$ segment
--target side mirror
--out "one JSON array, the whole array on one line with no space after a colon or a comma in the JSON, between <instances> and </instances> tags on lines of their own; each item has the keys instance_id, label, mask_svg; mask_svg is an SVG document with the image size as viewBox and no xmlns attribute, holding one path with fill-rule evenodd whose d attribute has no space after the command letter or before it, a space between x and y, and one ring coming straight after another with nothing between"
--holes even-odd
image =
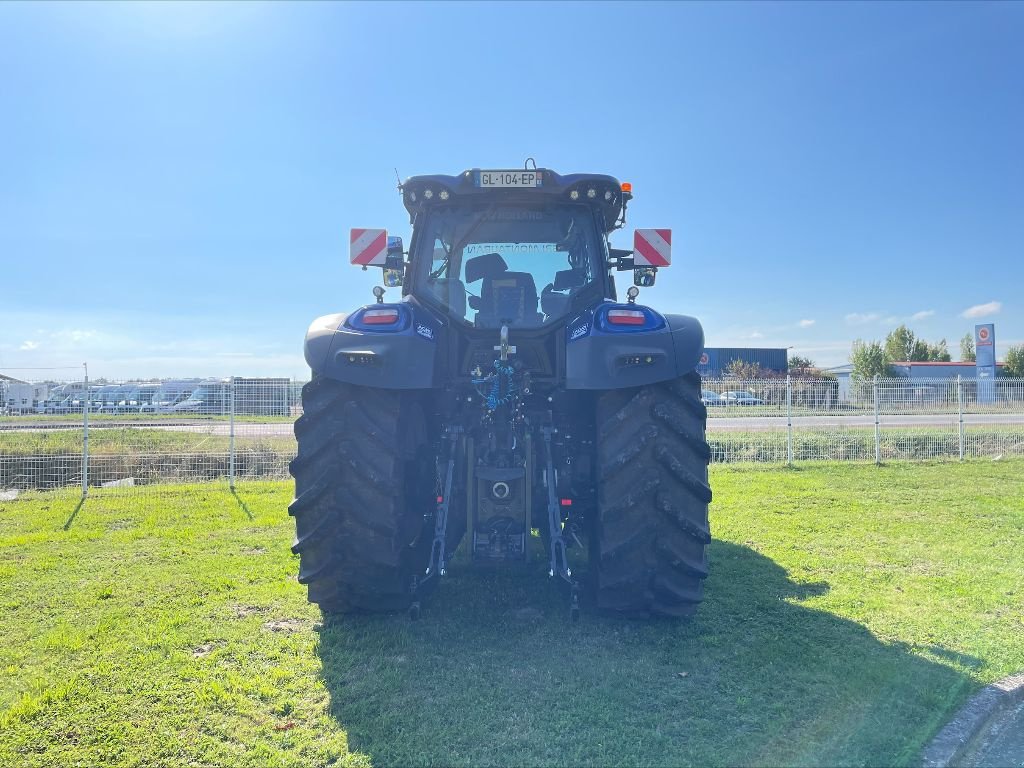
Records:
<instances>
[{"instance_id":1,"label":"side mirror","mask_svg":"<svg viewBox=\"0 0 1024 768\"><path fill-rule=\"evenodd\" d=\"M387 253L383 270L383 279L386 287L398 287L403 285L405 264L404 259L404 248L402 238L395 236L387 236Z\"/></svg>"},{"instance_id":2,"label":"side mirror","mask_svg":"<svg viewBox=\"0 0 1024 768\"><path fill-rule=\"evenodd\" d=\"M640 287L651 287L655 285L657 271L657 267L636 267L633 271L633 285Z\"/></svg>"}]
</instances>

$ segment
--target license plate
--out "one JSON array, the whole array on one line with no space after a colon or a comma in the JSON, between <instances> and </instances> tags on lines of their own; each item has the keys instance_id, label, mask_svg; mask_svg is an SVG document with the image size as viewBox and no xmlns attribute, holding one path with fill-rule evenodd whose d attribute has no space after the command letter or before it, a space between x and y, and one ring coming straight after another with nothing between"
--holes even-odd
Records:
<instances>
[{"instance_id":1,"label":"license plate","mask_svg":"<svg viewBox=\"0 0 1024 768\"><path fill-rule=\"evenodd\" d=\"M500 187L504 188L511 187L539 187L542 183L542 173L538 171L479 171L477 187Z\"/></svg>"}]
</instances>

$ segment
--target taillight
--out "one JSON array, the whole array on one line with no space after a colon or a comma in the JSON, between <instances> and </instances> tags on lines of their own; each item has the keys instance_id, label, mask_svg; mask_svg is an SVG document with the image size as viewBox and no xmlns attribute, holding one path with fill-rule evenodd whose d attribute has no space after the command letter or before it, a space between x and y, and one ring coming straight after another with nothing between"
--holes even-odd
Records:
<instances>
[{"instance_id":1,"label":"taillight","mask_svg":"<svg viewBox=\"0 0 1024 768\"><path fill-rule=\"evenodd\" d=\"M399 313L397 309L385 309L369 310L365 311L360 319L362 323L369 325L389 325L397 323L399 319Z\"/></svg>"},{"instance_id":2,"label":"taillight","mask_svg":"<svg viewBox=\"0 0 1024 768\"><path fill-rule=\"evenodd\" d=\"M636 310L612 309L607 312L607 319L610 324L615 325L637 326L644 325L646 321L646 316L644 312Z\"/></svg>"}]
</instances>

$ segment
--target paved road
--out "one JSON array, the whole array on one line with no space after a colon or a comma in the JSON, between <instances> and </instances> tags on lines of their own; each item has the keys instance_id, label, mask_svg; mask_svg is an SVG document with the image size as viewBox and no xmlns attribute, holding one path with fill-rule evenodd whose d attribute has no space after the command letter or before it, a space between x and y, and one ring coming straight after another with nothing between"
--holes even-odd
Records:
<instances>
[{"instance_id":1,"label":"paved road","mask_svg":"<svg viewBox=\"0 0 1024 768\"><path fill-rule=\"evenodd\" d=\"M229 436L231 427L227 421L144 421L116 422L103 420L89 423L90 432L106 429L155 429L165 431L191 432L219 436ZM293 422L258 423L249 421L240 421L235 423L235 434L242 436L249 434L288 436L293 435ZM20 423L8 421L0 424L0 433L14 431L25 431L29 432L82 429L81 423L70 423L66 421L48 423L36 421Z\"/></svg>"},{"instance_id":2,"label":"paved road","mask_svg":"<svg viewBox=\"0 0 1024 768\"><path fill-rule=\"evenodd\" d=\"M760 431L784 428L786 424L785 416L754 416L720 417L712 415L708 420L708 431ZM874 415L793 416L792 421L795 429L813 427L874 427ZM957 413L946 414L902 415L880 415L880 422L883 427L903 426L924 427L932 426L949 427L957 424ZM1016 414L964 414L965 425L1015 425L1024 426L1024 413Z\"/></svg>"},{"instance_id":3,"label":"paved road","mask_svg":"<svg viewBox=\"0 0 1024 768\"><path fill-rule=\"evenodd\" d=\"M184 432L195 432L209 435L226 436L230 435L230 427L227 421L177 421L173 423L137 420L130 422L99 421L90 423L90 430L132 427ZM720 416L713 413L708 420L708 432L736 431L751 432L785 429L786 422L785 416ZM874 415L863 415L792 416L794 429L855 427L870 428L874 426ZM957 413L944 414L884 415L880 417L882 427L937 427L954 428L957 422ZM289 422L259 423L245 421L235 423L235 435L292 436L294 426ZM1009 414L964 414L965 426L1018 426L1024 429L1024 413ZM0 425L0 431L18 430L43 431L58 429L80 429L80 424L65 421L49 423L8 421Z\"/></svg>"},{"instance_id":4,"label":"paved road","mask_svg":"<svg viewBox=\"0 0 1024 768\"><path fill-rule=\"evenodd\" d=\"M988 732L980 744L960 761L961 765L982 768L1024 768L1024 702L1014 709L1002 716L989 728Z\"/></svg>"}]
</instances>

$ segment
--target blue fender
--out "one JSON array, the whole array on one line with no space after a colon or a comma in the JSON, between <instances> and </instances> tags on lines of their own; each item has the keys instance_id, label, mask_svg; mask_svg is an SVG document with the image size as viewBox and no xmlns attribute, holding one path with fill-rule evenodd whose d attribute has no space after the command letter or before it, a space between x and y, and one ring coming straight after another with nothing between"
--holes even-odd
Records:
<instances>
[{"instance_id":1,"label":"blue fender","mask_svg":"<svg viewBox=\"0 0 1024 768\"><path fill-rule=\"evenodd\" d=\"M683 315L662 315L649 308L638 305L605 304L576 318L567 328L566 353L566 389L603 390L647 385L676 378L696 369L704 348L704 336L702 326L696 318ZM643 327L614 329L602 322L602 309L642 310L648 317Z\"/></svg>"},{"instance_id":2,"label":"blue fender","mask_svg":"<svg viewBox=\"0 0 1024 768\"><path fill-rule=\"evenodd\" d=\"M352 313L339 313L322 316L313 321L306 334L304 349L305 359L314 374L357 385L391 389L414 389L433 388L441 385L437 380L438 341L442 329L435 318L407 302L399 304L376 304L361 308ZM402 320L392 329L367 329L358 327L360 314L367 309L398 308Z\"/></svg>"}]
</instances>

